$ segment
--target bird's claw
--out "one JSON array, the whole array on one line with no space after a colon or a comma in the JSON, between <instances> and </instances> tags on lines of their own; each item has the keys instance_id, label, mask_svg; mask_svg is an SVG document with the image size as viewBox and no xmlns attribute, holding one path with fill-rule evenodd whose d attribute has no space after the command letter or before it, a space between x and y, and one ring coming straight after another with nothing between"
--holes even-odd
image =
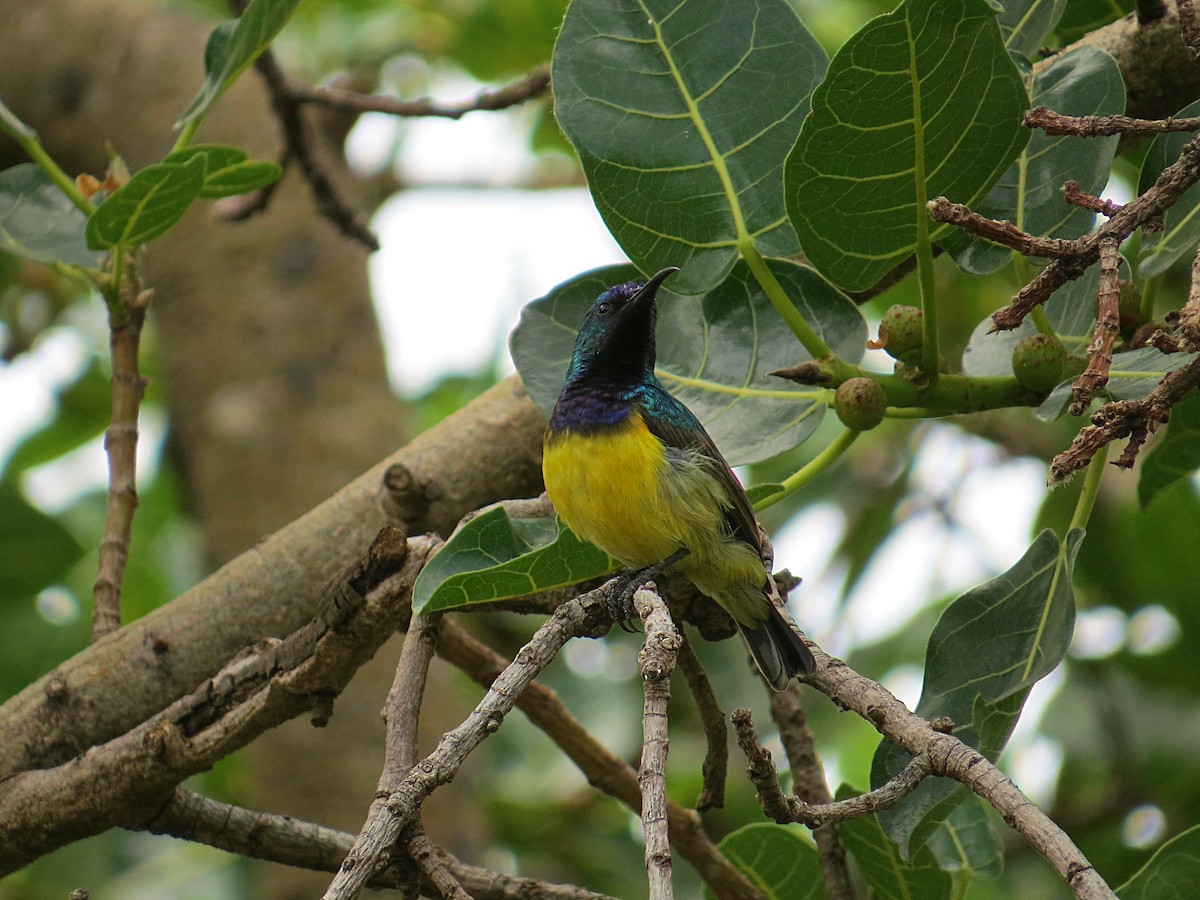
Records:
<instances>
[{"instance_id":1,"label":"bird's claw","mask_svg":"<svg viewBox=\"0 0 1200 900\"><path fill-rule=\"evenodd\" d=\"M636 615L633 603L633 597L637 590L644 585L646 580L643 572L634 572L621 578L615 586L608 598L608 610L614 621L622 630L628 633L636 633L636 629L632 625L632 619Z\"/></svg>"}]
</instances>

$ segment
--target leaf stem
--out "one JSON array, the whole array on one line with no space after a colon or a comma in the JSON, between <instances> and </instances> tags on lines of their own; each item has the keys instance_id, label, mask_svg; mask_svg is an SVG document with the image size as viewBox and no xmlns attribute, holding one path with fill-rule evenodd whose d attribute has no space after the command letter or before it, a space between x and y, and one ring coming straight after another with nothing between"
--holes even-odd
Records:
<instances>
[{"instance_id":1,"label":"leaf stem","mask_svg":"<svg viewBox=\"0 0 1200 900\"><path fill-rule=\"evenodd\" d=\"M1161 281L1161 276L1155 276L1144 280L1142 287L1141 301L1139 309L1139 319L1142 324L1152 321L1154 312L1154 305L1157 289Z\"/></svg>"},{"instance_id":2,"label":"leaf stem","mask_svg":"<svg viewBox=\"0 0 1200 900\"><path fill-rule=\"evenodd\" d=\"M1106 463L1108 452L1108 444L1098 451L1089 464L1069 527L1068 532L1075 529L1085 529L1090 518Z\"/></svg>"},{"instance_id":3,"label":"leaf stem","mask_svg":"<svg viewBox=\"0 0 1200 900\"><path fill-rule=\"evenodd\" d=\"M739 243L739 248L749 267L775 309L811 356L816 359L834 356L833 352L822 337L808 323L799 312L751 240Z\"/></svg>"},{"instance_id":4,"label":"leaf stem","mask_svg":"<svg viewBox=\"0 0 1200 900\"><path fill-rule=\"evenodd\" d=\"M49 155L41 145L37 132L21 120L0 101L0 130L10 135L19 145L34 163L39 166L70 201L86 215L90 216L97 208L83 195L74 182Z\"/></svg>"},{"instance_id":5,"label":"leaf stem","mask_svg":"<svg viewBox=\"0 0 1200 900\"><path fill-rule=\"evenodd\" d=\"M184 125L171 150L172 153L179 151L190 145L204 117L203 115L191 120Z\"/></svg>"},{"instance_id":6,"label":"leaf stem","mask_svg":"<svg viewBox=\"0 0 1200 900\"><path fill-rule=\"evenodd\" d=\"M861 432L853 429L844 429L841 434L815 457L781 483L782 490L766 496L753 505L756 512L772 505L794 493L811 482L826 469L852 445Z\"/></svg>"}]
</instances>

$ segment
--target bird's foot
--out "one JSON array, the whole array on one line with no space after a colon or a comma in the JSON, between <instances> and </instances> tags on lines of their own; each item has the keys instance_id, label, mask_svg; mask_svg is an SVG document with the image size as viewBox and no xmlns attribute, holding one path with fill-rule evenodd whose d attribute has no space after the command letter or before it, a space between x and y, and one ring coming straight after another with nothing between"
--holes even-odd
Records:
<instances>
[{"instance_id":1,"label":"bird's foot","mask_svg":"<svg viewBox=\"0 0 1200 900\"><path fill-rule=\"evenodd\" d=\"M665 560L620 577L609 596L608 609L614 620L620 628L628 633L635 633L636 629L632 628L632 621L636 613L633 602L636 591L655 578L676 562L688 555L689 551L685 548L681 548Z\"/></svg>"}]
</instances>

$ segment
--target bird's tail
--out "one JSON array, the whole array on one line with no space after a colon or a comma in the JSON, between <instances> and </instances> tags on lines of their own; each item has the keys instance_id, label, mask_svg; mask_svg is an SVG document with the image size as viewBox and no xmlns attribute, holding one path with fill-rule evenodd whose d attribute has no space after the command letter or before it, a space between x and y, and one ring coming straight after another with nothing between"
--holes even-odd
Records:
<instances>
[{"instance_id":1,"label":"bird's tail","mask_svg":"<svg viewBox=\"0 0 1200 900\"><path fill-rule=\"evenodd\" d=\"M794 629L775 606L771 605L769 615L765 621L755 627L739 626L749 648L751 655L764 678L775 691L783 691L793 676L811 674L815 669L815 661L807 647Z\"/></svg>"}]
</instances>

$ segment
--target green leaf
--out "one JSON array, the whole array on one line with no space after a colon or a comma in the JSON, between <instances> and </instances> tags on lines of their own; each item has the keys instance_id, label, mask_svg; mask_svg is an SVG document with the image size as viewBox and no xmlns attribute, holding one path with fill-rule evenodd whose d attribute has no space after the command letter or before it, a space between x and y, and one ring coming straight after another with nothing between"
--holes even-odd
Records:
<instances>
[{"instance_id":1,"label":"green leaf","mask_svg":"<svg viewBox=\"0 0 1200 900\"><path fill-rule=\"evenodd\" d=\"M1005 47L1011 52L1019 54L1028 59L1033 59L1044 44L1047 36L1057 25L1067 5L1067 0L1003 0L1004 10L1000 13L998 21Z\"/></svg>"},{"instance_id":2,"label":"green leaf","mask_svg":"<svg viewBox=\"0 0 1200 900\"><path fill-rule=\"evenodd\" d=\"M237 148L223 145L193 145L168 155L162 162L167 163L183 164L198 156L204 156L206 167L205 179L199 197L205 199L213 199L245 193L268 185L282 176L282 167L273 162L249 159L247 153Z\"/></svg>"},{"instance_id":3,"label":"green leaf","mask_svg":"<svg viewBox=\"0 0 1200 900\"><path fill-rule=\"evenodd\" d=\"M614 571L614 563L606 554L576 536L562 524L551 518L511 519L503 507L496 507L472 519L456 531L420 573L413 589L413 607L415 614L437 612L464 606L513 598L556 587L570 585Z\"/></svg>"},{"instance_id":4,"label":"green leaf","mask_svg":"<svg viewBox=\"0 0 1200 900\"><path fill-rule=\"evenodd\" d=\"M214 29L206 46L204 57L206 77L200 90L175 125L179 128L203 116L231 84L269 45L292 15L301 0L252 0L239 18L224 21Z\"/></svg>"},{"instance_id":5,"label":"green leaf","mask_svg":"<svg viewBox=\"0 0 1200 900\"><path fill-rule=\"evenodd\" d=\"M6 563L0 569L0 599L30 598L43 588L62 579L69 568L82 557L84 551L81 545L59 522L32 506L12 482L0 482L0 545L5 548Z\"/></svg>"},{"instance_id":6,"label":"green leaf","mask_svg":"<svg viewBox=\"0 0 1200 900\"><path fill-rule=\"evenodd\" d=\"M88 220L86 232L88 246L94 249L106 249L119 246L134 247L144 244L164 233L178 221L190 205L199 195L205 181L205 160L202 154L182 164L163 163L150 166L134 174L128 182L108 197Z\"/></svg>"},{"instance_id":7,"label":"green leaf","mask_svg":"<svg viewBox=\"0 0 1200 900\"><path fill-rule=\"evenodd\" d=\"M68 199L39 166L26 162L0 172L0 249L42 263L60 262L85 268L97 268L98 254L89 250L84 238L87 217Z\"/></svg>"},{"instance_id":8,"label":"green leaf","mask_svg":"<svg viewBox=\"0 0 1200 900\"><path fill-rule=\"evenodd\" d=\"M808 259L834 283L849 289L868 289L916 250L920 225L928 223L927 201L939 195L970 204L986 192L1029 139L1020 118L1028 103L1023 81L1002 42L993 9L983 0L929 0L904 3L893 12L868 22L832 59L827 78L813 95L812 110L786 163L785 188L788 212ZM947 226L929 224L931 241L947 231Z\"/></svg>"},{"instance_id":9,"label":"green leaf","mask_svg":"<svg viewBox=\"0 0 1200 900\"><path fill-rule=\"evenodd\" d=\"M1069 645L1074 619L1072 568L1083 532L1076 528L1062 545L1054 531L1043 531L1020 560L1005 573L957 598L947 608L932 631L927 649L923 692L915 712L927 719L946 715L955 723L954 735L994 760L1012 732L1028 689L1057 666ZM911 858L967 795L965 788L946 778L930 778L895 807L879 814L880 822L906 858ZM882 785L908 762L909 755L886 739L880 744L873 761L871 777L873 788Z\"/></svg>"},{"instance_id":10,"label":"green leaf","mask_svg":"<svg viewBox=\"0 0 1200 900\"><path fill-rule=\"evenodd\" d=\"M1010 221L1020 229L1034 235L1074 239L1092 229L1095 213L1066 203L1061 190L1066 181L1074 178L1083 190L1094 195L1101 192L1107 182L1119 137L1085 137L1051 136L1034 129L1027 146L975 210L986 217ZM1088 46L1081 46L1056 58L1034 78L1031 103L1073 116L1122 114L1125 109L1124 82L1117 64L1107 53ZM980 275L992 274L1010 261L1013 250L983 241L968 241L963 251L955 253L955 261L963 270Z\"/></svg>"},{"instance_id":11,"label":"green leaf","mask_svg":"<svg viewBox=\"0 0 1200 900\"><path fill-rule=\"evenodd\" d=\"M883 900L949 900L952 896L952 877L940 867L929 849L923 848L915 853L909 864L902 860L896 844L885 834L875 815L838 822L837 830L847 851L853 856L871 892L871 896ZM849 799L861 793L846 784L837 790L838 801Z\"/></svg>"},{"instance_id":12,"label":"green leaf","mask_svg":"<svg viewBox=\"0 0 1200 900\"><path fill-rule=\"evenodd\" d=\"M1096 394L1103 399L1125 400L1138 399L1147 395L1166 374L1188 364L1196 358L1196 354L1165 354L1152 347L1143 347L1132 351L1114 354L1108 384ZM1037 409L1034 414L1042 421L1052 421L1063 414L1071 398L1072 379L1065 381L1054 389Z\"/></svg>"},{"instance_id":13,"label":"green leaf","mask_svg":"<svg viewBox=\"0 0 1200 900\"><path fill-rule=\"evenodd\" d=\"M665 288L659 290L658 359L656 373L664 386L685 403L700 420L733 466L759 461L796 446L814 432L825 411L825 390L806 388L767 374L808 358L789 331L779 324L778 316L744 262L739 262L724 282L703 296L680 296ZM616 266L591 271L554 289L549 295L526 306L510 342L513 359L535 403L549 413L561 389L579 325L596 296L609 286L640 277L632 266ZM852 362L862 358L867 329L856 306L808 268L773 259L767 263L808 323L813 326L840 357Z\"/></svg>"},{"instance_id":14,"label":"green leaf","mask_svg":"<svg viewBox=\"0 0 1200 900\"><path fill-rule=\"evenodd\" d=\"M942 825L933 832L924 850L931 851L938 867L948 872L961 873L969 877L976 874L991 878L998 877L1004 870L1004 841L994 828L982 800L972 794L967 794Z\"/></svg>"},{"instance_id":15,"label":"green leaf","mask_svg":"<svg viewBox=\"0 0 1200 900\"><path fill-rule=\"evenodd\" d=\"M593 197L611 232L632 261L649 273L673 264L683 269L672 281L674 291L699 294L717 285L731 269L741 248L754 246L766 257L796 254L799 247L783 208L782 166L808 109L810 94L825 72L827 57L785 0L645 0L617 5L608 0L575 0L568 9L552 60L557 119L580 157Z\"/></svg>"},{"instance_id":16,"label":"green leaf","mask_svg":"<svg viewBox=\"0 0 1200 900\"><path fill-rule=\"evenodd\" d=\"M1070 0L1056 28L1056 32L1062 45L1071 44L1093 31L1123 17L1134 9L1135 0Z\"/></svg>"},{"instance_id":17,"label":"green leaf","mask_svg":"<svg viewBox=\"0 0 1200 900\"><path fill-rule=\"evenodd\" d=\"M1136 272L1140 278L1150 278L1161 274L1183 257L1192 255L1200 238L1200 183L1185 191L1174 205L1163 214L1163 227L1161 231L1143 234L1142 255ZM1137 192L1143 193L1151 187L1166 167L1177 160L1185 144L1195 136L1195 132L1179 132L1160 135L1154 139L1143 163ZM1176 114L1177 118L1200 116L1200 99L1186 106Z\"/></svg>"},{"instance_id":18,"label":"green leaf","mask_svg":"<svg viewBox=\"0 0 1200 900\"><path fill-rule=\"evenodd\" d=\"M1118 889L1117 893L1121 900L1192 900L1200 895L1200 826L1194 826L1171 839L1156 850L1148 862L1127 882Z\"/></svg>"},{"instance_id":19,"label":"green leaf","mask_svg":"<svg viewBox=\"0 0 1200 900\"><path fill-rule=\"evenodd\" d=\"M1138 484L1138 494L1141 507L1146 508L1157 493L1182 479L1189 477L1200 468L1200 395L1194 394L1177 404L1172 408L1164 439L1147 454L1143 462Z\"/></svg>"},{"instance_id":20,"label":"green leaf","mask_svg":"<svg viewBox=\"0 0 1200 900\"><path fill-rule=\"evenodd\" d=\"M734 831L718 843L717 847L750 882L755 885L767 900L825 900L826 894L816 849L795 830L784 826L766 823L755 823ZM706 886L704 896L710 900L715 896Z\"/></svg>"}]
</instances>

